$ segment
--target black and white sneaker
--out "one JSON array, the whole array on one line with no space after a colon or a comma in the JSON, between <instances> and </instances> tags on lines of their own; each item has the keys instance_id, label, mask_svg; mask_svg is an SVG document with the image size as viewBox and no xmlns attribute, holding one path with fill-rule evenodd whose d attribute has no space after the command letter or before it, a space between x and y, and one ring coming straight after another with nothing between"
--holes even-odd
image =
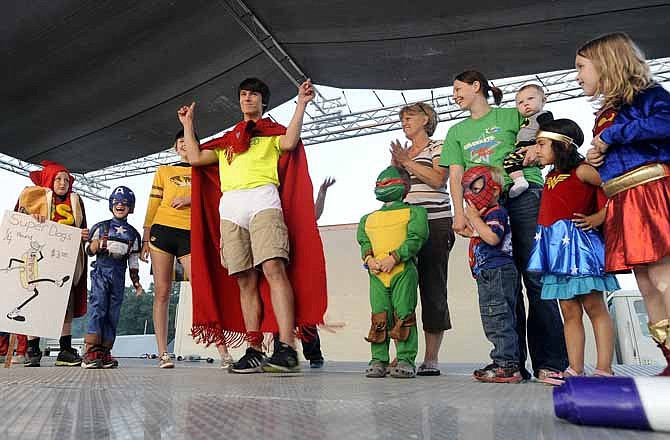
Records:
<instances>
[{"instance_id":1,"label":"black and white sneaker","mask_svg":"<svg viewBox=\"0 0 670 440\"><path fill-rule=\"evenodd\" d=\"M55 366L65 366L72 367L81 365L82 359L76 350L70 347L60 350L55 363Z\"/></svg>"},{"instance_id":2,"label":"black and white sneaker","mask_svg":"<svg viewBox=\"0 0 670 440\"><path fill-rule=\"evenodd\" d=\"M25 367L40 367L41 363L42 354L41 350L35 350L31 347L28 347L26 355L26 360L24 364Z\"/></svg>"},{"instance_id":3,"label":"black and white sneaker","mask_svg":"<svg viewBox=\"0 0 670 440\"><path fill-rule=\"evenodd\" d=\"M17 321L21 322L25 322L25 317L23 316L18 308L15 308L6 315L8 319Z\"/></svg>"},{"instance_id":4,"label":"black and white sneaker","mask_svg":"<svg viewBox=\"0 0 670 440\"><path fill-rule=\"evenodd\" d=\"M250 373L258 373L263 372L263 366L266 360L266 357L264 353L251 347L248 347L245 354L238 362L234 363L230 369L231 372L243 374Z\"/></svg>"},{"instance_id":5,"label":"black and white sneaker","mask_svg":"<svg viewBox=\"0 0 670 440\"><path fill-rule=\"evenodd\" d=\"M284 343L280 343L278 348L273 354L263 367L263 372L276 373L294 373L300 371L300 365L299 365L297 352L290 346Z\"/></svg>"}]
</instances>

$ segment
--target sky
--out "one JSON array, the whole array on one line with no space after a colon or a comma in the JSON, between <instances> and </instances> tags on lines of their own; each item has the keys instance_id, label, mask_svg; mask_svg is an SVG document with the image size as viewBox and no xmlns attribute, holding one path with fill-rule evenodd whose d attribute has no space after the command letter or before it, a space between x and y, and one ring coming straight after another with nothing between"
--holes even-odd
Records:
<instances>
[{"instance_id":1,"label":"sky","mask_svg":"<svg viewBox=\"0 0 670 440\"><path fill-rule=\"evenodd\" d=\"M390 162L389 144L396 139L405 142L404 133L400 130L390 132L308 146L306 150L315 196L322 181L329 176L336 177L336 183L329 189L323 214L318 225L357 223L361 216L380 207L373 194L375 178ZM545 108L553 113L555 118L569 118L578 123L584 132L585 141L580 150L584 155L590 146L595 107L586 97L547 104ZM135 193L137 198L135 212L129 216L129 221L141 234L153 174L105 182L112 188L119 185L129 186ZM0 169L0 180L4 189L0 193L0 207L4 210L12 210L21 189L32 184L28 178ZM379 103L371 91L347 90L347 100L353 112L379 107ZM89 226L111 217L106 200L97 202L84 198ZM295 106L294 101L289 101L268 112L273 118L284 125L288 125ZM376 91L386 106L401 103L399 93L395 91ZM432 139L444 139L449 127L459 121L439 123ZM404 91L407 102L430 96L430 90ZM140 274L142 284L146 289L152 280L149 271L149 265L141 263ZM636 289L634 277L628 275L618 278L623 289ZM325 95L332 91L328 87L316 87ZM175 108L175 128L179 127ZM445 88L439 91L451 91Z\"/></svg>"}]
</instances>

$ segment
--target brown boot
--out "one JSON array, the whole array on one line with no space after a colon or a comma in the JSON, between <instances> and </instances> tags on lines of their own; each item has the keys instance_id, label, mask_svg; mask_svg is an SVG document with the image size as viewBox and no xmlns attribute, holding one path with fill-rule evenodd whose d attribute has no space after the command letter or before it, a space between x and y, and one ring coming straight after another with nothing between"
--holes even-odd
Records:
<instances>
[{"instance_id":1,"label":"brown boot","mask_svg":"<svg viewBox=\"0 0 670 440\"><path fill-rule=\"evenodd\" d=\"M393 328L389 333L390 337L398 341L406 341L409 337L410 331L412 326L416 325L416 316L413 311L411 314L405 317L405 319L400 319L395 313L395 324Z\"/></svg>"},{"instance_id":2,"label":"brown boot","mask_svg":"<svg viewBox=\"0 0 670 440\"><path fill-rule=\"evenodd\" d=\"M670 376L670 319L666 319L655 323L649 323L648 326L652 339L657 343L663 354L668 365L665 368L658 376Z\"/></svg>"},{"instance_id":3,"label":"brown boot","mask_svg":"<svg viewBox=\"0 0 670 440\"><path fill-rule=\"evenodd\" d=\"M370 343L381 343L385 341L387 336L387 314L386 310L381 312L371 314L371 327L368 335L365 340Z\"/></svg>"}]
</instances>

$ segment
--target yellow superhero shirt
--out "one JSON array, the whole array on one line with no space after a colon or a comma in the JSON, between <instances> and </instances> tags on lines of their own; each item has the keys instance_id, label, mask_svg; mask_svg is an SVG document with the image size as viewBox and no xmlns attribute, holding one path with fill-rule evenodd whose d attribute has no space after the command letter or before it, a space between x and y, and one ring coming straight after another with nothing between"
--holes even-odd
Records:
<instances>
[{"instance_id":1,"label":"yellow superhero shirt","mask_svg":"<svg viewBox=\"0 0 670 440\"><path fill-rule=\"evenodd\" d=\"M220 149L214 150L219 161L219 172L222 192L243 189L250 189L269 184L279 185L277 166L281 153L279 141L280 136L270 136L266 137L255 137L251 138L249 149L243 153L234 155L230 165L227 160L225 151Z\"/></svg>"},{"instance_id":2,"label":"yellow superhero shirt","mask_svg":"<svg viewBox=\"0 0 670 440\"><path fill-rule=\"evenodd\" d=\"M182 197L191 197L191 166L184 164L179 164L170 166L160 166L155 173L144 223L144 227L150 227L154 224L158 224L179 229L190 230L190 206L182 207L177 209L171 206L174 199Z\"/></svg>"}]
</instances>

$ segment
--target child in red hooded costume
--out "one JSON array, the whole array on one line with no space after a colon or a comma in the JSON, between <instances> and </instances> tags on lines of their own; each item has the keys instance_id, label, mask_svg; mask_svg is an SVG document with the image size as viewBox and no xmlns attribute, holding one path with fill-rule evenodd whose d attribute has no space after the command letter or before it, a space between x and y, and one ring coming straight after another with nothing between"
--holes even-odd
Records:
<instances>
[{"instance_id":1,"label":"child in red hooded costume","mask_svg":"<svg viewBox=\"0 0 670 440\"><path fill-rule=\"evenodd\" d=\"M46 160L41 162L42 170L30 172L30 177L35 186L26 187L21 193L15 208L16 211L31 215L40 222L48 220L81 228L82 243L88 239L88 232L83 201L72 189L74 178L63 165ZM80 366L81 358L71 345L72 318L83 316L86 312L87 280L86 271L87 259L82 245L78 257L61 337L59 341L60 349L56 362L56 366ZM27 355L25 366L39 367L42 355L39 345L40 338L29 336Z\"/></svg>"}]
</instances>

